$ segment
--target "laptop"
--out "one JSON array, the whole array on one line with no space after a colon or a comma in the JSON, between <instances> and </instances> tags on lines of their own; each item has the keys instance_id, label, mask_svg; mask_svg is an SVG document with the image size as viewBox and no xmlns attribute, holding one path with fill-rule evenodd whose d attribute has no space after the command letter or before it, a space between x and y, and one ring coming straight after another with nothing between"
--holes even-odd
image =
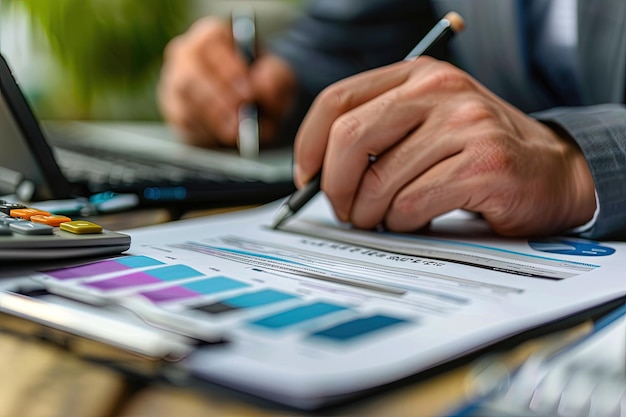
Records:
<instances>
[{"instance_id":1,"label":"laptop","mask_svg":"<svg viewBox=\"0 0 626 417\"><path fill-rule=\"evenodd\" d=\"M38 120L15 79L5 58L0 54L0 145L0 195L13 194L23 201L70 199L111 193L136 196L137 205L183 208L205 208L266 203L285 196L294 190L291 163L291 149L284 148L263 152L255 159L242 158L234 151L211 150L188 146L178 141L164 123L84 122L43 122Z\"/></svg>"}]
</instances>

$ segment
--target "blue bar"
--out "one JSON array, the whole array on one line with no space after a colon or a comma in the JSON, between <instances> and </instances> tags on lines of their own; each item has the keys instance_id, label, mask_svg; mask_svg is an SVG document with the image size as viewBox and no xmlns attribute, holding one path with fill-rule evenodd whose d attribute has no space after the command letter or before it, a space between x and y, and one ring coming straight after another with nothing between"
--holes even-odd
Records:
<instances>
[{"instance_id":1,"label":"blue bar","mask_svg":"<svg viewBox=\"0 0 626 417\"><path fill-rule=\"evenodd\" d=\"M242 295L223 300L222 303L226 304L233 307L242 308L251 308L270 304L290 299L297 298L296 296L270 289L260 291Z\"/></svg>"},{"instance_id":2,"label":"blue bar","mask_svg":"<svg viewBox=\"0 0 626 417\"><path fill-rule=\"evenodd\" d=\"M161 265L164 263L158 260L145 256L129 256L126 257L115 259L115 261L121 264L132 268L136 268L152 266Z\"/></svg>"},{"instance_id":3,"label":"blue bar","mask_svg":"<svg viewBox=\"0 0 626 417\"><path fill-rule=\"evenodd\" d=\"M202 294L210 294L225 291L241 288L249 286L250 285L227 277L220 276L213 278L187 283L181 286L192 291Z\"/></svg>"},{"instance_id":4,"label":"blue bar","mask_svg":"<svg viewBox=\"0 0 626 417\"><path fill-rule=\"evenodd\" d=\"M278 329L290 326L314 319L328 314L348 309L345 307L323 302L319 302L312 304L298 307L291 309L272 315L263 318L250 323L255 325L265 327L271 329Z\"/></svg>"},{"instance_id":5,"label":"blue bar","mask_svg":"<svg viewBox=\"0 0 626 417\"><path fill-rule=\"evenodd\" d=\"M144 272L144 273L154 277L163 281L170 281L202 276L203 274L196 270L188 266L184 265L172 265L160 268L159 268Z\"/></svg>"},{"instance_id":6,"label":"blue bar","mask_svg":"<svg viewBox=\"0 0 626 417\"><path fill-rule=\"evenodd\" d=\"M370 317L360 318L340 324L330 328L313 333L312 336L317 337L321 337L338 341L348 341L361 336L395 325L408 322L407 320L381 315L375 315Z\"/></svg>"}]
</instances>

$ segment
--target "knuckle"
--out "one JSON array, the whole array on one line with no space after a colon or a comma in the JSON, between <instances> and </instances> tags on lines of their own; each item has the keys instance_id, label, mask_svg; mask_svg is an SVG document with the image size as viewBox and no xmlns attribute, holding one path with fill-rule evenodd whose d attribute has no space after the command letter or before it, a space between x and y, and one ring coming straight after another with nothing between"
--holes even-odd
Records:
<instances>
[{"instance_id":1,"label":"knuckle","mask_svg":"<svg viewBox=\"0 0 626 417\"><path fill-rule=\"evenodd\" d=\"M515 212L516 200L516 193L511 189L504 189L494 195L491 202L492 213L497 217L501 219L506 219L511 213ZM502 224L505 222L501 220Z\"/></svg>"},{"instance_id":2,"label":"knuckle","mask_svg":"<svg viewBox=\"0 0 626 417\"><path fill-rule=\"evenodd\" d=\"M179 77L172 82L172 89L175 94L182 98L186 100L190 100L190 103L195 101L200 95L198 89L194 87L194 80L187 75Z\"/></svg>"},{"instance_id":3,"label":"knuckle","mask_svg":"<svg viewBox=\"0 0 626 417\"><path fill-rule=\"evenodd\" d=\"M507 236L513 236L519 233L518 231L523 230L528 224L528 219L523 216L517 216L513 214L519 211L520 203L518 197L511 192L503 191L492 196L490 200L488 209L485 213L485 218L489 223L494 231L499 234Z\"/></svg>"},{"instance_id":4,"label":"knuckle","mask_svg":"<svg viewBox=\"0 0 626 417\"><path fill-rule=\"evenodd\" d=\"M450 122L456 125L461 125L474 124L490 120L494 118L494 115L489 105L482 100L474 98L469 98L459 102L449 114L449 122Z\"/></svg>"},{"instance_id":5,"label":"knuckle","mask_svg":"<svg viewBox=\"0 0 626 417\"><path fill-rule=\"evenodd\" d=\"M335 120L332 125L330 131L330 140L332 140L334 144L344 148L350 147L357 143L362 134L362 124L359 118L350 114L344 114Z\"/></svg>"},{"instance_id":6,"label":"knuckle","mask_svg":"<svg viewBox=\"0 0 626 417\"><path fill-rule=\"evenodd\" d=\"M227 30L227 25L219 19L213 16L209 16L198 20L192 24L188 32L190 36L202 38L207 39L218 38L223 36L225 30Z\"/></svg>"},{"instance_id":7,"label":"knuckle","mask_svg":"<svg viewBox=\"0 0 626 417\"><path fill-rule=\"evenodd\" d=\"M336 111L340 111L346 108L350 101L351 91L343 86L342 83L336 83L324 89L318 96L315 103L325 108L329 108Z\"/></svg>"},{"instance_id":8,"label":"knuckle","mask_svg":"<svg viewBox=\"0 0 626 417\"><path fill-rule=\"evenodd\" d=\"M418 197L418 195L414 193L410 193L405 191L400 191L394 199L393 204L393 211L395 216L401 219L406 220L410 219L414 217L416 212L419 212L419 208L422 200L427 199L426 196Z\"/></svg>"},{"instance_id":9,"label":"knuckle","mask_svg":"<svg viewBox=\"0 0 626 417\"><path fill-rule=\"evenodd\" d=\"M185 43L184 39L184 35L178 35L170 40L166 45L164 49L163 55L165 60L173 60L179 53L184 47Z\"/></svg>"},{"instance_id":10,"label":"knuckle","mask_svg":"<svg viewBox=\"0 0 626 417\"><path fill-rule=\"evenodd\" d=\"M365 172L360 185L360 193L366 195L369 200L379 200L385 198L388 190L386 177L384 171L378 168L376 164L372 164Z\"/></svg>"},{"instance_id":11,"label":"knuckle","mask_svg":"<svg viewBox=\"0 0 626 417\"><path fill-rule=\"evenodd\" d=\"M473 83L469 75L450 64L446 63L437 63L424 79L427 85L434 89L441 91L453 89L456 90L468 89L473 87Z\"/></svg>"},{"instance_id":12,"label":"knuckle","mask_svg":"<svg viewBox=\"0 0 626 417\"><path fill-rule=\"evenodd\" d=\"M208 45L214 43L223 42L227 39L228 27L220 20L214 17L206 17L195 22L185 34L178 36L182 40L180 49L188 49L197 53L205 51Z\"/></svg>"},{"instance_id":13,"label":"knuckle","mask_svg":"<svg viewBox=\"0 0 626 417\"><path fill-rule=\"evenodd\" d=\"M427 212L428 205L435 201L440 201L445 199L446 194L450 192L443 180L433 180L424 185L417 187L414 186L410 189L406 189L400 190L394 198L392 205L395 216L399 219L403 219L408 223L418 223L421 221L420 214Z\"/></svg>"}]
</instances>

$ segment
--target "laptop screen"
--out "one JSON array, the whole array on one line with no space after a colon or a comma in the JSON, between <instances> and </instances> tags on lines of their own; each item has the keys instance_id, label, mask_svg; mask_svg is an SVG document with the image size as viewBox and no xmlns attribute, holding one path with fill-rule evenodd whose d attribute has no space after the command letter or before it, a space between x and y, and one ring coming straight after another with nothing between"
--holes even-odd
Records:
<instances>
[{"instance_id":1,"label":"laptop screen","mask_svg":"<svg viewBox=\"0 0 626 417\"><path fill-rule=\"evenodd\" d=\"M38 122L14 78L4 57L0 54L0 144L3 148L0 152L0 194L16 194L19 199L24 201L57 198L66 198L70 196L70 186L59 169L52 152L42 133Z\"/></svg>"}]
</instances>

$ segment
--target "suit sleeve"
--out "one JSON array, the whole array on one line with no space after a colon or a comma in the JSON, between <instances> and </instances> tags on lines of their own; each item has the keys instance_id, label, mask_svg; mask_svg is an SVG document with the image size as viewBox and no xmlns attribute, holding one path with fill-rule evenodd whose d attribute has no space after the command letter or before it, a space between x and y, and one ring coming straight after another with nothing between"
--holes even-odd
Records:
<instances>
[{"instance_id":1,"label":"suit sleeve","mask_svg":"<svg viewBox=\"0 0 626 417\"><path fill-rule=\"evenodd\" d=\"M545 122L557 124L567 131L576 142L585 156L593 176L599 203L599 212L595 223L590 230L583 233L584 237L596 239L613 238L626 238L626 108L620 104L604 104L592 106L575 108L557 108L531 114L537 119Z\"/></svg>"},{"instance_id":2,"label":"suit sleeve","mask_svg":"<svg viewBox=\"0 0 626 417\"><path fill-rule=\"evenodd\" d=\"M309 97L313 97L330 84L353 74L401 60L435 22L429 2L425 0L310 0L305 3L304 15L280 38L271 43L271 50L287 61L296 73L300 90Z\"/></svg>"}]
</instances>

